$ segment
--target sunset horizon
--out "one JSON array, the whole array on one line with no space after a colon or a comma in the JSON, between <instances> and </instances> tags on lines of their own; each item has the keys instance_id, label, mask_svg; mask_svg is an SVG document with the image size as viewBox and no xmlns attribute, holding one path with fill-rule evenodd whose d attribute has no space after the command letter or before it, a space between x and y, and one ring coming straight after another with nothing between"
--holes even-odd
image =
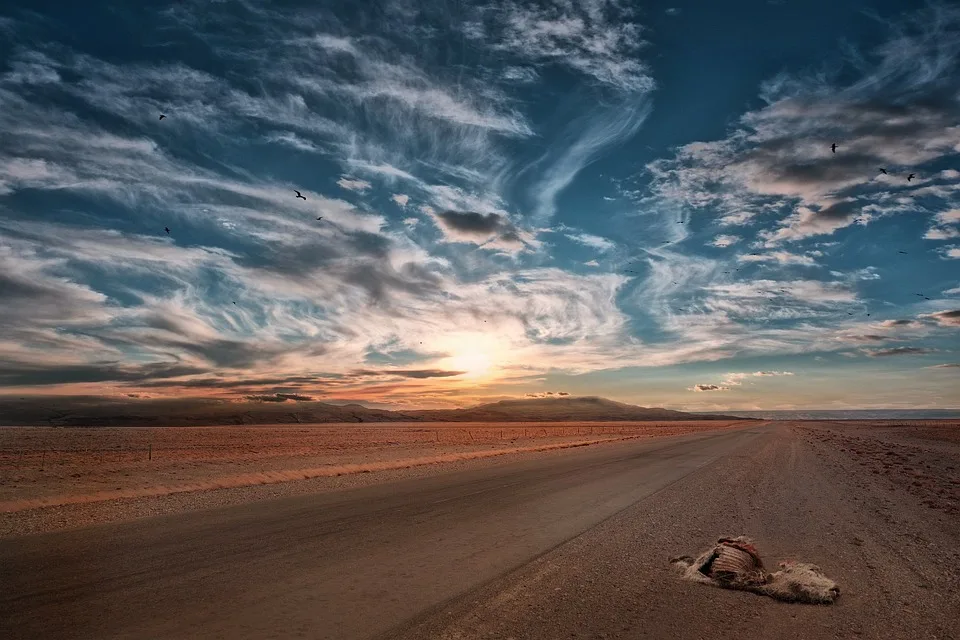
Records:
<instances>
[{"instance_id":1,"label":"sunset horizon","mask_svg":"<svg viewBox=\"0 0 960 640\"><path fill-rule=\"evenodd\" d=\"M838 44L851 28L858 41L809 53L802 39L781 41L773 28L753 34L752 57L711 55L712 38L687 55L684 40L735 27L735 18L716 9L654 11L605 0L597 11L510 5L501 10L387 3L376 23L350 11L303 7L297 18L245 2L211 4L202 20L189 2L157 8L83 9L84 20L146 25L136 38L121 36L109 46L79 36L64 40L72 12L5 15L8 61L1 72L0 255L5 335L0 342L0 396L245 397L279 394L393 407L449 408L555 391L689 410L900 407L948 408L959 387L956 346L960 320L960 134L943 88L958 79L957 8L935 3L906 13L891 2L888 23L849 8L821 22L813 12L768 3L762 19ZM736 72L738 83L724 86L712 80Z\"/></svg>"}]
</instances>

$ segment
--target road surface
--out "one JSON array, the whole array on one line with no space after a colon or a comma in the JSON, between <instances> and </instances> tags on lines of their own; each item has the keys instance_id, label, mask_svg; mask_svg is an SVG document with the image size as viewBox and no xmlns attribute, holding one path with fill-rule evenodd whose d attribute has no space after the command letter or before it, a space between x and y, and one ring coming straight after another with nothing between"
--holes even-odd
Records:
<instances>
[{"instance_id":1,"label":"road surface","mask_svg":"<svg viewBox=\"0 0 960 640\"><path fill-rule=\"evenodd\" d=\"M563 455L341 492L289 498L4 540L0 541L0 625L8 638L125 638L246 637L365 638L382 634L425 610L524 564L628 506L762 435L762 427L580 448Z\"/></svg>"},{"instance_id":2,"label":"road surface","mask_svg":"<svg viewBox=\"0 0 960 640\"><path fill-rule=\"evenodd\" d=\"M61 532L0 540L0 626L6 638L521 638L813 638L828 637L951 638L950 614L960 614L956 585L956 523L920 505L906 503L800 427L760 424L745 429L588 447L549 457L334 493L303 496ZM787 605L751 594L721 590L679 581L665 562L670 555L695 554L722 535L751 534L771 561L791 557L817 563L841 585L843 596L834 606Z\"/></svg>"}]
</instances>

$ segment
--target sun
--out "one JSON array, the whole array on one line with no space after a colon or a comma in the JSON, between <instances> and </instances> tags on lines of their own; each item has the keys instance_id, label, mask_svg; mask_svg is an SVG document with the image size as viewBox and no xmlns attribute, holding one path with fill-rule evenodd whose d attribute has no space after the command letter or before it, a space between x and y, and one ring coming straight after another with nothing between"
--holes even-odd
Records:
<instances>
[{"instance_id":1,"label":"sun","mask_svg":"<svg viewBox=\"0 0 960 640\"><path fill-rule=\"evenodd\" d=\"M479 348L471 347L466 348L461 348L455 353L451 357L449 362L452 369L464 372L464 377L469 378L478 378L489 374L494 364L493 360L488 353Z\"/></svg>"}]
</instances>

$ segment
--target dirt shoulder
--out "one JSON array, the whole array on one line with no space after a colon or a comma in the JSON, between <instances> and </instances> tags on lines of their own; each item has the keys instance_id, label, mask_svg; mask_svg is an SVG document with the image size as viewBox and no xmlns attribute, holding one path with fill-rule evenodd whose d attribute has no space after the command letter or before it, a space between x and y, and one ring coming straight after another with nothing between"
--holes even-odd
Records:
<instances>
[{"instance_id":1,"label":"dirt shoulder","mask_svg":"<svg viewBox=\"0 0 960 640\"><path fill-rule=\"evenodd\" d=\"M344 425L183 428L0 428L0 536L19 535L182 511L202 509L290 495L330 491L504 463L519 456L561 455L566 450L627 440L666 437L719 429L744 428L753 422L702 422L683 423L433 424L361 426Z\"/></svg>"},{"instance_id":2,"label":"dirt shoulder","mask_svg":"<svg viewBox=\"0 0 960 640\"><path fill-rule=\"evenodd\" d=\"M960 618L960 518L942 506L949 501L940 490L955 487L960 448L949 436L933 440L921 432L888 432L863 425L782 423L754 443L682 479L524 567L419 619L388 637L411 638L799 638L960 638L953 621ZM840 584L842 595L835 605L789 605L749 593L724 590L680 580L667 563L670 556L699 553L725 534L753 536L768 566L789 558L814 563ZM891 446L908 447L913 468L925 469L924 489L903 480L899 471L884 473L882 461ZM920 490L938 496L933 504L918 498ZM869 464L854 450L871 451Z\"/></svg>"}]
</instances>

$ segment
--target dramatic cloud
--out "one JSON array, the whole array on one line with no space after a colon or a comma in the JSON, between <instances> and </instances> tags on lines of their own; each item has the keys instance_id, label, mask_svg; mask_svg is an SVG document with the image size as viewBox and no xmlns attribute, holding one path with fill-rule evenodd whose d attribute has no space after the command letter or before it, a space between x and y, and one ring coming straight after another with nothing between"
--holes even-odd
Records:
<instances>
[{"instance_id":1,"label":"dramatic cloud","mask_svg":"<svg viewBox=\"0 0 960 640\"><path fill-rule=\"evenodd\" d=\"M916 211L916 206L898 201L898 196L921 184L918 180L908 185L893 169L901 166L923 176L922 168L959 152L960 130L955 121L955 106L943 89L959 80L960 10L932 4L896 28L890 41L867 54L855 53L853 68L801 77L782 74L765 83L760 94L767 106L743 115L737 128L723 140L685 144L673 159L657 161L648 166L657 196L697 210L712 209L720 213L722 225L742 225L766 214L780 217L778 228L758 233L767 246L799 241L814 235L830 234L859 220ZM923 188L946 205L957 204L956 176L941 173ZM879 174L877 167L890 167L890 175ZM829 147L833 142L839 143L835 155ZM910 73L909 69L923 69L923 73Z\"/></svg>"},{"instance_id":2,"label":"dramatic cloud","mask_svg":"<svg viewBox=\"0 0 960 640\"><path fill-rule=\"evenodd\" d=\"M691 56L710 54L667 30L648 37L642 13L624 0L452 3L375 1L360 14L334 2L290 7L248 2L126 3L120 10L96 0L86 9L106 31L143 24L136 37L105 50L82 29L64 36L58 13L45 9L0 18L5 48L0 90L0 384L9 393L121 398L194 396L274 402L374 400L384 406L463 406L490 397L560 397L567 392L538 392L576 374L578 390L630 401L650 368L677 366L724 402L753 402L760 389L784 390L797 356L862 352L898 339L921 350L950 352L956 319L941 301L902 294L910 282L928 282L926 298L955 283L960 182L956 112L960 11L932 3L905 18L883 14L889 42L869 52L825 46L829 72L777 76L760 86L761 105L747 113L723 112L723 104L757 104L753 90L691 110L680 92L656 93L649 60L692 46ZM658 402L707 406L714 398L684 392L682 383ZM730 133L702 143L683 136L734 121ZM715 26L723 47L735 32L732 13ZM709 73L737 73L726 59L716 57ZM898 363L863 360L845 364L894 368Z\"/></svg>"}]
</instances>

